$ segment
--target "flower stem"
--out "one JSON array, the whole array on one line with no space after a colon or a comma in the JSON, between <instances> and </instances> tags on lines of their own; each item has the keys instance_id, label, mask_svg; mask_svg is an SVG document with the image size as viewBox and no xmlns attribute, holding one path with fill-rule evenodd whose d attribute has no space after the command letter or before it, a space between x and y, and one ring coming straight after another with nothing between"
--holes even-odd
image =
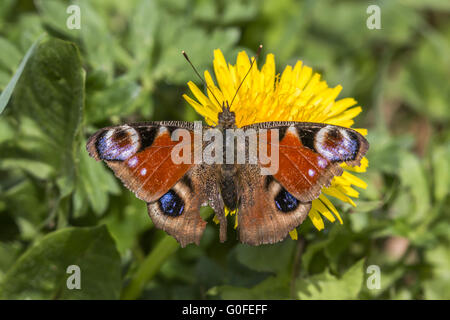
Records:
<instances>
[{"instance_id":1,"label":"flower stem","mask_svg":"<svg viewBox=\"0 0 450 320\"><path fill-rule=\"evenodd\" d=\"M300 269L301 259L305 249L306 242L303 236L298 238L296 248L292 269L290 287L290 298L293 299L297 299L295 289L295 284L300 272Z\"/></svg>"},{"instance_id":2,"label":"flower stem","mask_svg":"<svg viewBox=\"0 0 450 320\"><path fill-rule=\"evenodd\" d=\"M165 236L148 255L139 267L128 286L123 289L121 299L130 300L139 298L145 286L156 274L159 270L161 266L179 247L178 243L172 236Z\"/></svg>"}]
</instances>

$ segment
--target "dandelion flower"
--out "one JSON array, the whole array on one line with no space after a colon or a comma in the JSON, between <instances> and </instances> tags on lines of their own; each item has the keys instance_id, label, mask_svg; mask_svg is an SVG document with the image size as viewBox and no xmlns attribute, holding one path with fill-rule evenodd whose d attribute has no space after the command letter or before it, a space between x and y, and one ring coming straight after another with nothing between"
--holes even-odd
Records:
<instances>
[{"instance_id":1,"label":"dandelion flower","mask_svg":"<svg viewBox=\"0 0 450 320\"><path fill-rule=\"evenodd\" d=\"M230 110L236 114L236 122L238 127L266 121L283 121L316 122L342 126L350 128L354 123L353 119L363 110L353 98L336 99L342 89L340 85L330 88L312 68L305 66L299 60L294 67L288 65L280 76L275 69L275 59L273 54L268 54L264 65L259 69L254 65L238 92ZM205 71L204 75L207 85L219 102L213 96L209 90L206 96L192 81L187 83L196 100L186 95L182 95L186 100L205 120L209 125L218 124L218 114L222 109L222 102L232 100L242 80L249 69L251 64L249 58L245 52L239 52L235 66L227 63L221 51L215 49L213 65L218 87L214 82L209 72ZM363 158L359 167L352 167L342 164L344 171L342 175L333 179L330 186L322 189L322 194L316 199L312 201L312 206L308 216L312 221L313 225L320 231L324 228L323 216L331 222L338 220L342 224L342 219L339 213L327 196L331 196L355 206L353 199L360 195L353 187L366 188L366 183L350 172L365 172L368 165L367 159ZM364 135L368 134L366 129L353 129ZM295 228L290 234L293 239L298 238Z\"/></svg>"}]
</instances>

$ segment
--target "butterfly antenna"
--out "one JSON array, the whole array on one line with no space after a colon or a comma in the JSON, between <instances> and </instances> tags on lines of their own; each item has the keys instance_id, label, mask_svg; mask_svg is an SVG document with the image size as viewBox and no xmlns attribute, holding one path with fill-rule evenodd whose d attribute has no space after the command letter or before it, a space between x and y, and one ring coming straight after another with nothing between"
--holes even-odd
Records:
<instances>
[{"instance_id":1,"label":"butterfly antenna","mask_svg":"<svg viewBox=\"0 0 450 320\"><path fill-rule=\"evenodd\" d=\"M201 76L195 67L192 63L184 50L183 49L182 53L185 58L187 61L191 66L198 77L202 82L207 89L212 95L220 107L221 104L216 97L213 92L209 87L206 82Z\"/></svg>"},{"instance_id":2,"label":"butterfly antenna","mask_svg":"<svg viewBox=\"0 0 450 320\"><path fill-rule=\"evenodd\" d=\"M246 78L250 72L252 68L254 63L258 60L260 54L263 46L264 45L260 44L257 51L255 59L252 60L251 64L249 69L245 75L237 89L233 98L230 104L230 109L240 89Z\"/></svg>"}]
</instances>

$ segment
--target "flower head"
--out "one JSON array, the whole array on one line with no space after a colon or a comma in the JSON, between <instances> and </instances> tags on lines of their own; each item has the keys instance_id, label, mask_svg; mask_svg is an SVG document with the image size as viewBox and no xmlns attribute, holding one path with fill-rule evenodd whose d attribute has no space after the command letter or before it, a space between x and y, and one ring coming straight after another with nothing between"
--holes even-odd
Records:
<instances>
[{"instance_id":1,"label":"flower head","mask_svg":"<svg viewBox=\"0 0 450 320\"><path fill-rule=\"evenodd\" d=\"M320 80L320 75L298 61L294 67L288 65L281 75L276 74L274 55L268 53L265 63L260 70L254 66L241 86L230 109L236 114L236 123L238 127L266 121L285 121L316 122L349 127L353 125L353 120L362 110L353 98L336 99L342 89L341 85L330 89L326 82ZM214 50L214 72L219 86L216 86L209 72L204 73L207 85L214 95L208 89L207 96L192 82L187 83L197 101L186 95L182 95L186 100L205 120L210 126L218 123L218 113L222 111L222 105L224 101L231 101L251 65L249 58L245 52L238 53L236 65L227 64L221 50ZM360 195L352 186L366 188L366 183L349 172L365 172L368 165L367 159L363 158L359 167L352 167L342 164L344 171L343 176L335 177L328 188L323 188L322 193L317 199L313 200L309 216L318 231L324 228L323 216L333 223L337 218L342 225L343 222L337 210L326 196L332 196L351 205L356 206L352 199ZM366 129L353 129L364 135L368 134ZM297 237L295 229L290 233L293 238Z\"/></svg>"}]
</instances>

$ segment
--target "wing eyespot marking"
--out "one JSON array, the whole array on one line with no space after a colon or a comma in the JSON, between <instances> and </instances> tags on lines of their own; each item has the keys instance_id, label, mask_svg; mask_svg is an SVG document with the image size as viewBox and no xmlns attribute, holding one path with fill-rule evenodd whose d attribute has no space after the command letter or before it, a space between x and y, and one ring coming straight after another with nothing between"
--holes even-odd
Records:
<instances>
[{"instance_id":1,"label":"wing eyespot marking","mask_svg":"<svg viewBox=\"0 0 450 320\"><path fill-rule=\"evenodd\" d=\"M314 139L314 146L317 151L318 152L329 161L333 162L342 161L354 160L358 153L359 147L359 141L357 136L352 131L333 126L326 126L318 131Z\"/></svg>"},{"instance_id":2,"label":"wing eyespot marking","mask_svg":"<svg viewBox=\"0 0 450 320\"><path fill-rule=\"evenodd\" d=\"M133 128L126 125L118 128L110 129L101 134L96 143L97 153L102 160L113 161L124 161L136 154L140 148L140 138L138 132Z\"/></svg>"},{"instance_id":3,"label":"wing eyespot marking","mask_svg":"<svg viewBox=\"0 0 450 320\"><path fill-rule=\"evenodd\" d=\"M282 212L285 213L291 212L297 209L300 203L301 202L286 190L287 189L282 188L274 199L277 209Z\"/></svg>"},{"instance_id":4,"label":"wing eyespot marking","mask_svg":"<svg viewBox=\"0 0 450 320\"><path fill-rule=\"evenodd\" d=\"M176 217L182 215L182 214L184 210L184 203L180 196L173 190L171 189L158 200L158 204L160 209L163 214L172 217Z\"/></svg>"}]
</instances>

